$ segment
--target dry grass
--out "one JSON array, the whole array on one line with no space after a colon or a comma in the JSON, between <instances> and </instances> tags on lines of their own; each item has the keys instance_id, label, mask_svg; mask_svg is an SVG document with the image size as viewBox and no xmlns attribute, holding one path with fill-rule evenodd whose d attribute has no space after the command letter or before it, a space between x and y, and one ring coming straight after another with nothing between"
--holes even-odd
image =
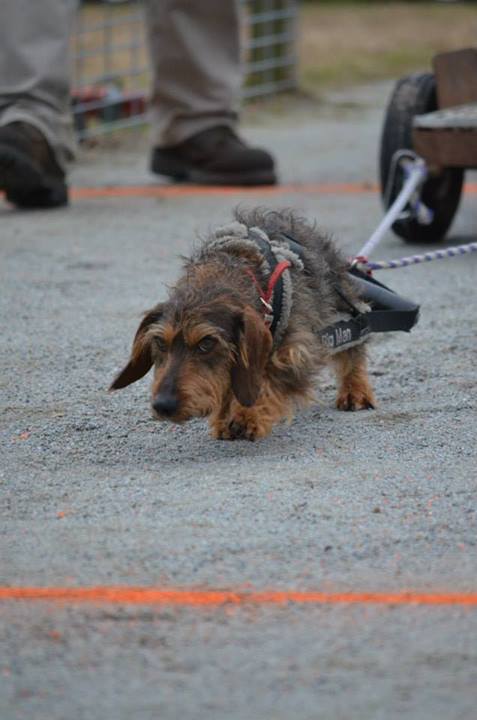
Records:
<instances>
[{"instance_id":1,"label":"dry grass","mask_svg":"<svg viewBox=\"0 0 477 720\"><path fill-rule=\"evenodd\" d=\"M477 44L477 12L474 4L447 4L434 2L332 3L315 2L302 4L300 10L299 52L300 59L299 75L302 88L317 94L326 89L387 78L393 78L417 69L429 69L432 56L437 52ZM118 26L111 30L110 41L121 48L104 57L102 48L107 37L102 30L80 35L82 50L99 53L83 60L79 75L88 77L104 75L123 76L132 65L147 66L148 60L143 22L136 22ZM117 18L139 12L135 3L124 6L119 5L105 6L87 4L82 7L81 18L85 27L100 23L106 18ZM138 76L123 79L123 87L148 89L149 77L146 72ZM124 47L135 40L141 47L135 52ZM78 38L74 44L78 50Z\"/></svg>"},{"instance_id":2,"label":"dry grass","mask_svg":"<svg viewBox=\"0 0 477 720\"><path fill-rule=\"evenodd\" d=\"M477 45L477 14L475 6L469 4L449 5L432 2L396 3L355 4L347 3L330 5L318 3L302 5L300 27L300 78L304 88L316 92L329 88L399 76L415 70L430 69L432 56L438 52Z\"/></svg>"}]
</instances>

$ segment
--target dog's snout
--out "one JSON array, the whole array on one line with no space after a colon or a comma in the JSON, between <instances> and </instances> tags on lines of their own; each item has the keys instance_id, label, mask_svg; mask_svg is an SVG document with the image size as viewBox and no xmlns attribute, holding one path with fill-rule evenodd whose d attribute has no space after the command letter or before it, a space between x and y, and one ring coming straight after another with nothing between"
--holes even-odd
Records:
<instances>
[{"instance_id":1,"label":"dog's snout","mask_svg":"<svg viewBox=\"0 0 477 720\"><path fill-rule=\"evenodd\" d=\"M160 415L164 417L170 417L174 415L177 411L178 407L178 400L176 395L172 393L159 393L154 399L152 403L153 409Z\"/></svg>"}]
</instances>

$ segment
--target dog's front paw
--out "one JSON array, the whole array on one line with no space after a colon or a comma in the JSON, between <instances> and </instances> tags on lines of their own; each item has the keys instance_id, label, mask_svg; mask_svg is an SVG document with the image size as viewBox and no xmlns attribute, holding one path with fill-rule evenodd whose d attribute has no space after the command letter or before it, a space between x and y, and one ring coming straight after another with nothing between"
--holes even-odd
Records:
<instances>
[{"instance_id":1,"label":"dog's front paw","mask_svg":"<svg viewBox=\"0 0 477 720\"><path fill-rule=\"evenodd\" d=\"M338 395L336 402L336 407L341 410L347 411L351 411L367 409L374 409L376 404L374 394L370 387L357 386L349 388L342 389Z\"/></svg>"},{"instance_id":2,"label":"dog's front paw","mask_svg":"<svg viewBox=\"0 0 477 720\"><path fill-rule=\"evenodd\" d=\"M233 419L228 426L228 433L229 439L243 439L251 441L255 441L256 438L260 436L258 434L258 429L254 423L243 424L239 421Z\"/></svg>"},{"instance_id":3,"label":"dog's front paw","mask_svg":"<svg viewBox=\"0 0 477 720\"><path fill-rule=\"evenodd\" d=\"M212 425L212 435L218 439L227 440L235 440L242 439L252 441L265 437L271 433L271 423L261 422L260 418L254 409L244 408L240 408L235 411L233 416Z\"/></svg>"}]
</instances>

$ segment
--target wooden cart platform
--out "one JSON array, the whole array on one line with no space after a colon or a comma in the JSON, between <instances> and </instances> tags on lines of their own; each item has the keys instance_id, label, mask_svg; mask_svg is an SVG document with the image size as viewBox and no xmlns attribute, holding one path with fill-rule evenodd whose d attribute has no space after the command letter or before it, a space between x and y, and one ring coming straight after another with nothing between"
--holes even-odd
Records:
<instances>
[{"instance_id":1,"label":"wooden cart platform","mask_svg":"<svg viewBox=\"0 0 477 720\"><path fill-rule=\"evenodd\" d=\"M477 168L477 49L472 48L438 55L434 58L434 69L437 87L438 111L416 116L413 121L413 146L418 155L424 158L429 165L435 167L448 167Z\"/></svg>"}]
</instances>

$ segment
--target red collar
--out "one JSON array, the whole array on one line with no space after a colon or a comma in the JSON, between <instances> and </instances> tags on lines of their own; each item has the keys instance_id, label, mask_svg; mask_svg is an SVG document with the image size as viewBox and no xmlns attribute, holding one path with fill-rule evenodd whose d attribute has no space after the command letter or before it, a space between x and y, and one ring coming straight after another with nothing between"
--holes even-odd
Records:
<instances>
[{"instance_id":1,"label":"red collar","mask_svg":"<svg viewBox=\"0 0 477 720\"><path fill-rule=\"evenodd\" d=\"M246 272L252 279L259 294L260 299L264 307L264 319L266 324L273 330L277 323L279 318L276 315L275 308L272 306L271 301L275 287L285 270L291 267L291 262L288 260L283 260L276 265L269 278L266 290L264 291L251 269L247 268ZM281 297L280 299L280 308L281 306Z\"/></svg>"}]
</instances>

